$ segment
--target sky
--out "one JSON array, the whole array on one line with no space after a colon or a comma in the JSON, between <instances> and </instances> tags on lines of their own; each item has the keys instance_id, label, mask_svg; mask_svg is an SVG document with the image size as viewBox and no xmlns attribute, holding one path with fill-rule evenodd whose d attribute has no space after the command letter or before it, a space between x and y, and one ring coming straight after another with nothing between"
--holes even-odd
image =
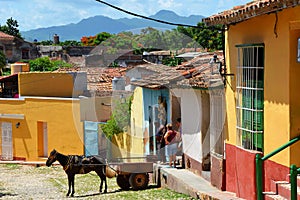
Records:
<instances>
[{"instance_id":1,"label":"sky","mask_svg":"<svg viewBox=\"0 0 300 200\"><path fill-rule=\"evenodd\" d=\"M0 0L0 25L5 25L7 20L12 17L13 19L17 20L19 27L18 27L20 31L27 31L33 29L64 25L72 23L77 23L83 19L99 15L103 15L115 19L124 18L122 17L132 18L132 16L112 8L95 0ZM252 0L169 0L122 0L124 1L116 0L103 0L108 3L137 14L147 16L153 15L161 10L171 10L181 16L200 15L207 17L232 8L235 6L246 4Z\"/></svg>"}]
</instances>

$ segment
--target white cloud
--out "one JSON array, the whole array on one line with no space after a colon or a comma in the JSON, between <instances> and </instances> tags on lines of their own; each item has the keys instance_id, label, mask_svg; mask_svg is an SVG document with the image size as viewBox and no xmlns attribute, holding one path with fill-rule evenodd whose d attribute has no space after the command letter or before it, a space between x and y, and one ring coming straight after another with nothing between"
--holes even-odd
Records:
<instances>
[{"instance_id":1,"label":"white cloud","mask_svg":"<svg viewBox=\"0 0 300 200\"><path fill-rule=\"evenodd\" d=\"M124 13L94 0L63 0L65 1L57 0L0 0L0 24L4 25L7 19L11 17L18 21L20 30L26 30L65 24L76 23L85 18L98 15L104 15L115 19L123 17L132 18L133 16ZM208 16L225 10L230 9L234 6L244 4L248 2L248 0L189 0L185 1L179 0L129 0L125 1L115 0L106 0L106 2L121 8L141 15L150 16L163 9L171 10L182 16L188 16L192 14Z\"/></svg>"},{"instance_id":2,"label":"white cloud","mask_svg":"<svg viewBox=\"0 0 300 200\"><path fill-rule=\"evenodd\" d=\"M158 4L160 8L161 6L163 9L170 8L173 6L174 6L174 1L172 0L158 0Z\"/></svg>"}]
</instances>

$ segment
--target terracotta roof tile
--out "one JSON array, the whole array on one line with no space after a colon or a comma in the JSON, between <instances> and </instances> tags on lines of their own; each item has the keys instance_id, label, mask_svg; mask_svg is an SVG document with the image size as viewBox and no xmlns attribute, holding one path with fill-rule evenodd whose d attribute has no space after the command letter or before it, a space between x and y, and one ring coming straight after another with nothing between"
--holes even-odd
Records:
<instances>
[{"instance_id":1,"label":"terracotta roof tile","mask_svg":"<svg viewBox=\"0 0 300 200\"><path fill-rule=\"evenodd\" d=\"M12 36L0 31L0 39L3 40L14 40L14 36Z\"/></svg>"},{"instance_id":2,"label":"terracotta roof tile","mask_svg":"<svg viewBox=\"0 0 300 200\"><path fill-rule=\"evenodd\" d=\"M18 77L18 74L11 74L13 75L4 76L0 76L0 82L10 81L11 80Z\"/></svg>"},{"instance_id":3,"label":"terracotta roof tile","mask_svg":"<svg viewBox=\"0 0 300 200\"><path fill-rule=\"evenodd\" d=\"M121 67L110 68L98 67L76 67L72 68L61 68L57 71L83 71L87 73L88 86L88 90L96 91L101 91L104 93L111 93L112 89L112 80L115 76L116 77L124 76L126 72L126 67L125 69Z\"/></svg>"},{"instance_id":4,"label":"terracotta roof tile","mask_svg":"<svg viewBox=\"0 0 300 200\"><path fill-rule=\"evenodd\" d=\"M204 53L197 57L176 67L170 67L165 65L159 64L148 64L138 65L133 68L135 69L144 69L150 72L145 75L141 79L131 82L131 84L139 86L144 87L155 89L155 88L174 87L189 87L208 88L210 83L210 79L212 78L216 79L216 76L211 76L211 66L209 63L214 54L217 54L219 59L222 60L223 56L222 52L215 52L211 53ZM62 68L57 71L83 71L87 73L88 86L88 90L95 93L98 96L108 96L113 93L112 88L112 79L115 77L125 77L127 71L130 71L132 68L117 67L113 68L95 67L75 67L71 68Z\"/></svg>"},{"instance_id":5,"label":"terracotta roof tile","mask_svg":"<svg viewBox=\"0 0 300 200\"><path fill-rule=\"evenodd\" d=\"M222 61L223 60L223 56L222 52L216 52L210 53L203 54L179 66L175 67L169 67L164 65L150 64L142 65L138 67L153 71L152 75L147 76L130 83L138 86L152 89L156 89L168 87L168 88L189 87L194 87L206 89L216 83L220 85L223 84L221 80L222 80L217 70L218 70L214 64L214 70L212 70L212 66L210 62L214 54L217 54L219 59Z\"/></svg>"},{"instance_id":6,"label":"terracotta roof tile","mask_svg":"<svg viewBox=\"0 0 300 200\"><path fill-rule=\"evenodd\" d=\"M165 65L157 64L147 64L143 65L137 66L139 68L143 68L147 70L152 71L152 74L146 76L141 79L135 80L134 82L130 82L134 85L150 88L161 88L166 87L170 84L172 80L177 79L181 77L181 73L174 68L176 67L170 67Z\"/></svg>"},{"instance_id":7,"label":"terracotta roof tile","mask_svg":"<svg viewBox=\"0 0 300 200\"><path fill-rule=\"evenodd\" d=\"M287 8L296 6L300 5L300 1L290 0L256 0L248 3L244 5L234 6L231 10L227 10L222 12L203 19L202 20L206 25L210 26L219 24L223 25L227 25L237 23L258 16L282 10Z\"/></svg>"}]
</instances>

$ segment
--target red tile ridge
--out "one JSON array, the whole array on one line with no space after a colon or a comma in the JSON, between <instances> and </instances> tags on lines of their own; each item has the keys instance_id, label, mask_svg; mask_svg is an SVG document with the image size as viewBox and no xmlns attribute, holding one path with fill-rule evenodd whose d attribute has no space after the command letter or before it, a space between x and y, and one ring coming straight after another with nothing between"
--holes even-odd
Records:
<instances>
[{"instance_id":1,"label":"red tile ridge","mask_svg":"<svg viewBox=\"0 0 300 200\"><path fill-rule=\"evenodd\" d=\"M0 32L0 38L14 38L14 36L12 36L1 31Z\"/></svg>"},{"instance_id":2,"label":"red tile ridge","mask_svg":"<svg viewBox=\"0 0 300 200\"><path fill-rule=\"evenodd\" d=\"M196 68L191 68L193 69L190 69L186 71L181 72L181 75L184 76L185 76L192 73L196 71Z\"/></svg>"},{"instance_id":3,"label":"red tile ridge","mask_svg":"<svg viewBox=\"0 0 300 200\"><path fill-rule=\"evenodd\" d=\"M266 14L284 9L295 6L300 5L300 1L290 0L255 0L243 5L234 6L232 9L224 11L219 13L203 19L202 21L208 25L211 26L211 25L222 24L230 24L239 22L244 21L250 18L265 14Z\"/></svg>"}]
</instances>

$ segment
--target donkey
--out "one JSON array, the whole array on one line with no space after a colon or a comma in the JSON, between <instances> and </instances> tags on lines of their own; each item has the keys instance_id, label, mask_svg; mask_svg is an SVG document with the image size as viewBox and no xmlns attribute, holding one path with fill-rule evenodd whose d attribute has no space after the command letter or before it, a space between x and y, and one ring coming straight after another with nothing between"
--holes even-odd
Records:
<instances>
[{"instance_id":1,"label":"donkey","mask_svg":"<svg viewBox=\"0 0 300 200\"><path fill-rule=\"evenodd\" d=\"M66 196L69 196L71 193L71 197L73 197L75 192L74 186L75 174L84 174L88 173L92 171L95 171L100 178L101 180L100 188L99 189L100 193L102 193L103 181L105 185L104 193L107 193L106 171L106 166L108 165L104 164L104 163L103 159L99 157L93 156L86 157L78 155L65 155L60 153L54 149L55 150L52 150L46 162L46 166L50 167L53 163L57 160L63 168L68 177L68 184L69 188L67 193Z\"/></svg>"}]
</instances>

